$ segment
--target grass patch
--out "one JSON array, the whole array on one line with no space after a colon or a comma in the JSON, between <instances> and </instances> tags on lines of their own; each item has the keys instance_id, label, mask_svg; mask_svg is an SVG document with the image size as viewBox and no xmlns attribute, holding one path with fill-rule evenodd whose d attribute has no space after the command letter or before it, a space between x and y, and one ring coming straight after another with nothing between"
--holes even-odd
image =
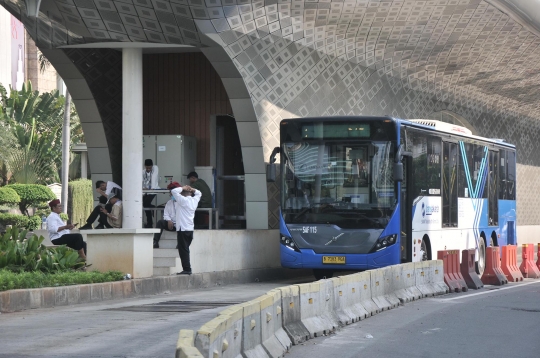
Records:
<instances>
[{"instance_id":1,"label":"grass patch","mask_svg":"<svg viewBox=\"0 0 540 358\"><path fill-rule=\"evenodd\" d=\"M54 273L46 273L38 271L32 272L22 272L18 273L3 269L0 272L0 291L16 289L39 288L46 287L69 286L69 285L97 283L119 281L123 279L123 273L116 271L101 272L95 271L84 272L82 271L62 271Z\"/></svg>"}]
</instances>

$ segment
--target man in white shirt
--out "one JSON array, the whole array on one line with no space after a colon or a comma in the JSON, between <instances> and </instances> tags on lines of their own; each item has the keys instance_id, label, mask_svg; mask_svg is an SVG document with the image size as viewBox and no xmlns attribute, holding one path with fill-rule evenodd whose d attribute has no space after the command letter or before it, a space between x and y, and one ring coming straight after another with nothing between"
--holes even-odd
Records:
<instances>
[{"instance_id":1,"label":"man in white shirt","mask_svg":"<svg viewBox=\"0 0 540 358\"><path fill-rule=\"evenodd\" d=\"M176 219L177 241L179 254L182 264L183 271L176 274L183 275L191 275L192 271L190 263L190 254L189 247L193 239L193 234L194 226L193 219L201 196L201 192L186 185L186 186L175 188L171 190L171 193L176 200Z\"/></svg>"},{"instance_id":2,"label":"man in white shirt","mask_svg":"<svg viewBox=\"0 0 540 358\"><path fill-rule=\"evenodd\" d=\"M83 230L88 229L93 229L92 223L99 217L97 229L104 229L107 225L107 216L100 210L104 207L107 212L111 212L112 208L112 204L108 202L108 197L111 192L114 188L123 189L118 185L111 181L103 182L105 181L98 180L96 183L96 192L100 194L98 207L96 206L86 221L86 224L79 229Z\"/></svg>"},{"instance_id":3,"label":"man in white shirt","mask_svg":"<svg viewBox=\"0 0 540 358\"><path fill-rule=\"evenodd\" d=\"M47 220L47 229L51 243L55 245L65 245L77 251L81 259L86 261L87 246L81 234L71 234L70 230L74 229L76 225L66 224L61 218L59 214L62 213L62 206L59 199L54 199L48 204L52 211Z\"/></svg>"},{"instance_id":4,"label":"man in white shirt","mask_svg":"<svg viewBox=\"0 0 540 358\"><path fill-rule=\"evenodd\" d=\"M171 198L166 204L164 210L163 219L158 221L155 228L158 228L162 231L154 234L153 243L153 248L159 248L159 241L164 230L171 231L176 231L175 227L176 223L176 206L175 208L176 199L170 194ZM170 191L181 186L178 182L172 182L166 187Z\"/></svg>"},{"instance_id":5,"label":"man in white shirt","mask_svg":"<svg viewBox=\"0 0 540 358\"><path fill-rule=\"evenodd\" d=\"M145 168L143 171L143 189L159 189L159 170L157 165L153 165L152 159L146 159L144 164ZM154 194L143 194L143 208L153 208L155 207L152 202L156 195ZM153 212L150 210L145 210L147 220L145 228L153 228Z\"/></svg>"}]
</instances>

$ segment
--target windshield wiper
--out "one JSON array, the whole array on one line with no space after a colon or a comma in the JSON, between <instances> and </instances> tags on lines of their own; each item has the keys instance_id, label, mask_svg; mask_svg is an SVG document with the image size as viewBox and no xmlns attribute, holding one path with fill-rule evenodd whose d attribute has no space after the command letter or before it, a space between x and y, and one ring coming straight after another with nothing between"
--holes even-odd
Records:
<instances>
[{"instance_id":1,"label":"windshield wiper","mask_svg":"<svg viewBox=\"0 0 540 358\"><path fill-rule=\"evenodd\" d=\"M313 206L309 205L311 206L303 208L300 212L299 212L295 214L293 213L295 215L293 220L291 221L293 222L297 222L298 219L310 210Z\"/></svg>"}]
</instances>

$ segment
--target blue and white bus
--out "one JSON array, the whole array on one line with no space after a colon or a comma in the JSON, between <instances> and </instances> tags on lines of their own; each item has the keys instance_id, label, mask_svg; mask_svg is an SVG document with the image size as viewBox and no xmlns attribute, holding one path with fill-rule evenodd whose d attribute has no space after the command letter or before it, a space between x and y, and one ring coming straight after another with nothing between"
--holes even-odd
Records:
<instances>
[{"instance_id":1,"label":"blue and white bus","mask_svg":"<svg viewBox=\"0 0 540 358\"><path fill-rule=\"evenodd\" d=\"M325 117L282 120L280 124L280 147L275 149L269 161L274 163L276 154L280 153L281 192L280 223L280 241L281 263L284 268L313 268L316 278L331 277L335 270L366 270L400 263L436 259L438 250L476 248L476 269L481 275L485 266L485 246L516 244L516 147L498 139L491 139L474 136L467 128L433 120L402 120L389 117ZM272 181L274 176L270 170L268 179Z\"/></svg>"}]
</instances>

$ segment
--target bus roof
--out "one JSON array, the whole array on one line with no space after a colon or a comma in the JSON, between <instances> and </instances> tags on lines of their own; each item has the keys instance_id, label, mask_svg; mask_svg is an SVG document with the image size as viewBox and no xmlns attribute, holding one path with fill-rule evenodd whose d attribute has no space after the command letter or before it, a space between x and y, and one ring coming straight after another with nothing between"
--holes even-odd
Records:
<instances>
[{"instance_id":1,"label":"bus roof","mask_svg":"<svg viewBox=\"0 0 540 358\"><path fill-rule=\"evenodd\" d=\"M484 141L508 147L515 149L515 145L507 142L503 139L495 138L490 138L474 135L468 128L441 121L436 120L420 119L402 119L398 121L400 121L402 125L406 125L410 127L415 127L434 131L439 132L443 132L463 137L475 139Z\"/></svg>"},{"instance_id":2,"label":"bus roof","mask_svg":"<svg viewBox=\"0 0 540 358\"><path fill-rule=\"evenodd\" d=\"M503 140L505 139L490 138L474 135L470 130L464 127L441 121L428 119L404 119L396 118L386 115L380 116L335 116L313 117L304 117L285 119L281 120L281 124L285 124L288 122L317 122L326 120L339 121L351 121L358 120L377 121L375 120L391 121L411 127L438 132L441 132L462 137L475 139L515 149L515 145L509 143Z\"/></svg>"}]
</instances>

